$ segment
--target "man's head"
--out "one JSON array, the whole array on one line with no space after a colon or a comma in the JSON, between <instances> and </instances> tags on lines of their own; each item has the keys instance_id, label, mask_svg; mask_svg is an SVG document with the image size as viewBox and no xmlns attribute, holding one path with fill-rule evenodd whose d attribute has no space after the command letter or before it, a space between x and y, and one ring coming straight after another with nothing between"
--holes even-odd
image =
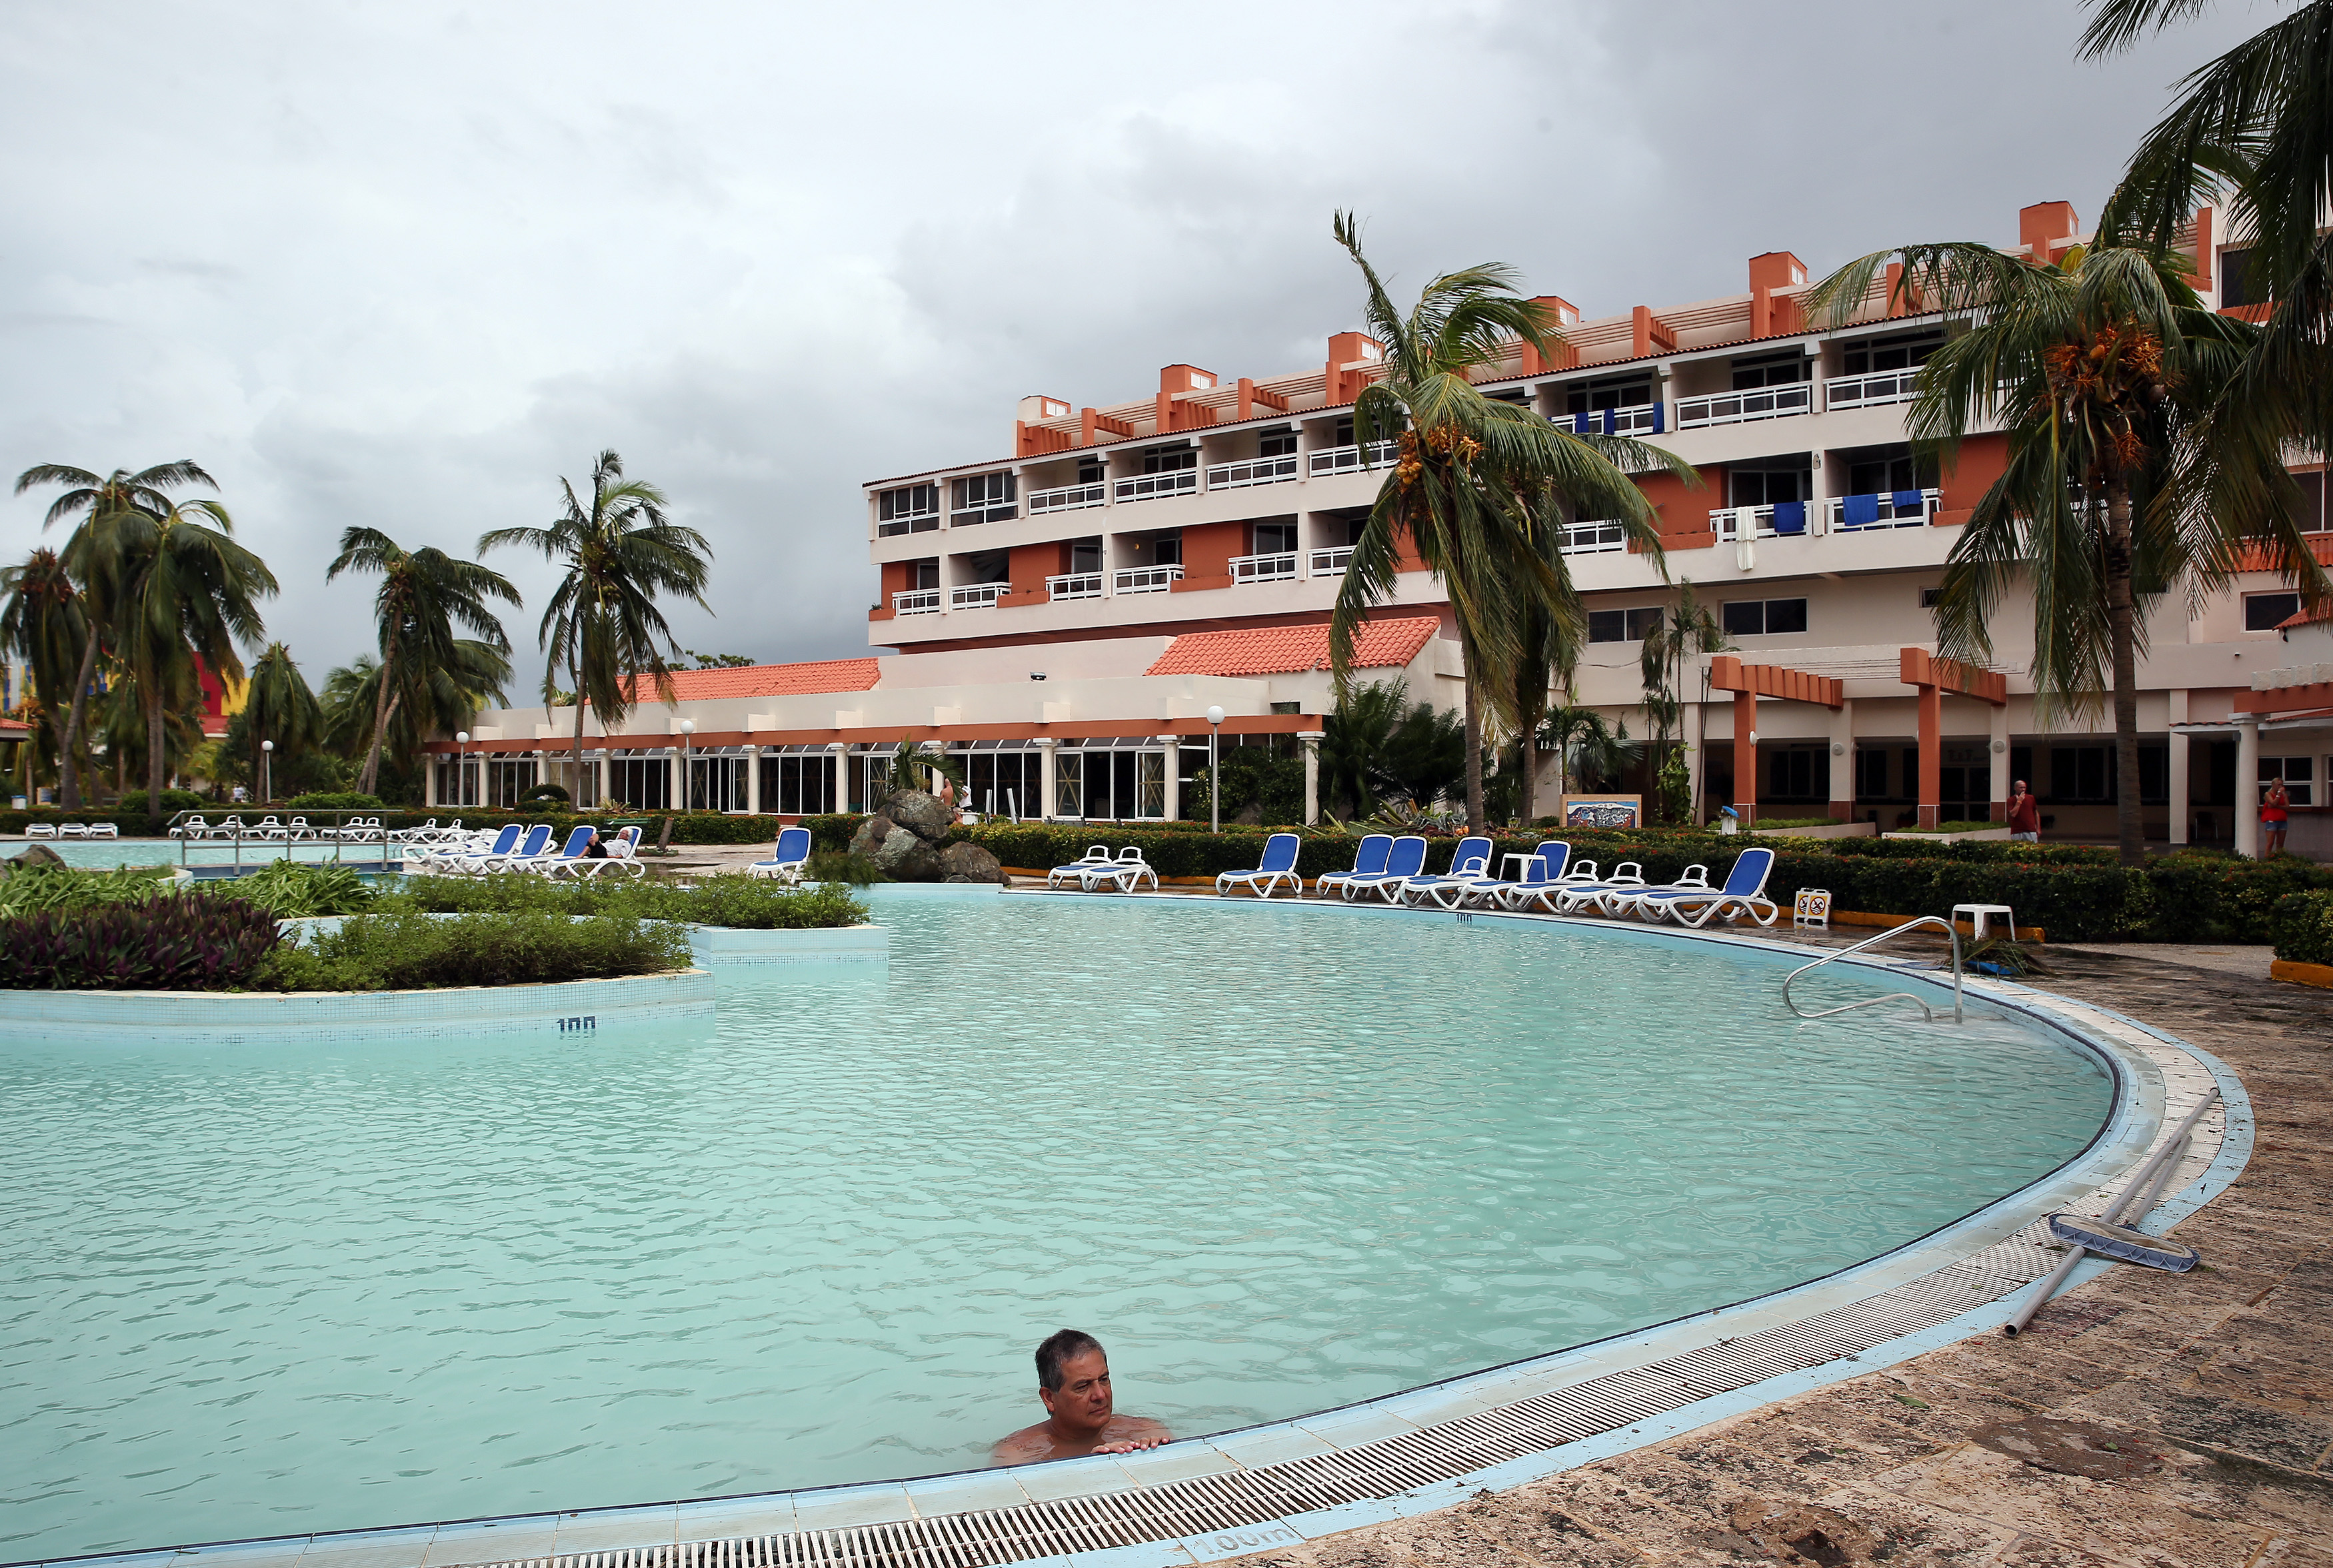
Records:
<instances>
[{"instance_id":1,"label":"man's head","mask_svg":"<svg viewBox=\"0 0 2333 1568\"><path fill-rule=\"evenodd\" d=\"M2022 795L2028 792L2028 786L2026 781L2021 779L2014 782L2014 794Z\"/></svg>"},{"instance_id":2,"label":"man's head","mask_svg":"<svg viewBox=\"0 0 2333 1568\"><path fill-rule=\"evenodd\" d=\"M1034 1352L1042 1399L1055 1424L1072 1430L1099 1432L1110 1420L1114 1406L1106 1354L1096 1339L1078 1330L1063 1329L1048 1337Z\"/></svg>"}]
</instances>

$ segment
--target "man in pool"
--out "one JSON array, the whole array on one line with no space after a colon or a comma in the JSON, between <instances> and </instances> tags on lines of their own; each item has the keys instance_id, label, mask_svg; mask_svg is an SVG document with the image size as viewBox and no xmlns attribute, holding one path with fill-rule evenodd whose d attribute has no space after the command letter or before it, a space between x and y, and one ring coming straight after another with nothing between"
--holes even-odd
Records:
<instances>
[{"instance_id":1,"label":"man in pool","mask_svg":"<svg viewBox=\"0 0 2333 1568\"><path fill-rule=\"evenodd\" d=\"M1046 1420L1007 1436L992 1450L991 1464L1015 1465L1097 1454L1124 1453L1153 1448L1172 1440L1170 1432L1157 1420L1115 1414L1109 1369L1103 1348L1090 1335L1065 1328L1048 1337L1035 1351L1040 1398L1050 1414Z\"/></svg>"}]
</instances>

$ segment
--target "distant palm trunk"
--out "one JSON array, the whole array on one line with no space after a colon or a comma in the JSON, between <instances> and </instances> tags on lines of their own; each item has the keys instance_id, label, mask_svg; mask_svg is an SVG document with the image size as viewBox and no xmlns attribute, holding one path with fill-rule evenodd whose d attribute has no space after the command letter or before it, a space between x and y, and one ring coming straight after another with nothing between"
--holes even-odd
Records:
<instances>
[{"instance_id":1,"label":"distant palm trunk","mask_svg":"<svg viewBox=\"0 0 2333 1568\"><path fill-rule=\"evenodd\" d=\"M2144 840L2140 805L2135 645L2136 611L2132 576L2133 543L2131 495L2127 482L2118 476L2107 483L2107 526L2105 556L2117 777L2118 859L2128 867L2144 864ZM2251 786L2239 779L2239 810L2242 809L2241 792Z\"/></svg>"},{"instance_id":2,"label":"distant palm trunk","mask_svg":"<svg viewBox=\"0 0 2333 1568\"><path fill-rule=\"evenodd\" d=\"M395 657L395 645L393 639L384 646L376 700L376 713L366 760L358 785L359 793L375 794L379 760L389 716L393 710L389 689Z\"/></svg>"},{"instance_id":3,"label":"distant palm trunk","mask_svg":"<svg viewBox=\"0 0 2333 1568\"><path fill-rule=\"evenodd\" d=\"M93 677L101 631L93 623L86 638L71 703L69 718L60 749L60 805L67 809L78 808L82 803L76 752L86 720L88 690Z\"/></svg>"},{"instance_id":4,"label":"distant palm trunk","mask_svg":"<svg viewBox=\"0 0 2333 1568\"><path fill-rule=\"evenodd\" d=\"M1465 761L1466 813L1469 831L1477 835L1484 831L1485 813L1483 800L1484 789L1481 751L1482 731L1480 707L1474 674L1474 664L1470 658L1467 677L1463 686Z\"/></svg>"},{"instance_id":5,"label":"distant palm trunk","mask_svg":"<svg viewBox=\"0 0 2333 1568\"><path fill-rule=\"evenodd\" d=\"M145 699L148 748L148 814L151 829L158 833L162 817L162 791L164 777L164 710L158 682L150 683L156 688Z\"/></svg>"}]
</instances>

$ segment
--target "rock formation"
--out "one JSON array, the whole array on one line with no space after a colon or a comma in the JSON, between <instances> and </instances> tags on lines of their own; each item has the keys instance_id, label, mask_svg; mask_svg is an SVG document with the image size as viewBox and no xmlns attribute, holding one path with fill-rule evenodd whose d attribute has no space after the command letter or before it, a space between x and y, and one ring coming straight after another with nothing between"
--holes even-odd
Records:
<instances>
[{"instance_id":1,"label":"rock formation","mask_svg":"<svg viewBox=\"0 0 2333 1568\"><path fill-rule=\"evenodd\" d=\"M863 821L850 841L850 852L869 857L888 877L909 882L995 883L1003 881L998 861L985 850L968 843L939 847L954 825L954 813L946 805L925 791L905 790L891 793L878 811Z\"/></svg>"}]
</instances>

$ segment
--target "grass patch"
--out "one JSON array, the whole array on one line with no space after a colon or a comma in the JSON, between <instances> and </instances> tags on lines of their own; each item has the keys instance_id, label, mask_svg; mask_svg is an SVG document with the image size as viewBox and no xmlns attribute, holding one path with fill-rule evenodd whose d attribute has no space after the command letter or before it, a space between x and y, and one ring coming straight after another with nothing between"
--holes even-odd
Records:
<instances>
[{"instance_id":1,"label":"grass patch","mask_svg":"<svg viewBox=\"0 0 2333 1568\"><path fill-rule=\"evenodd\" d=\"M561 915L595 915L756 930L828 929L865 923L869 907L845 886L827 884L796 887L740 874L723 874L698 877L693 886L645 879L624 882L556 882L537 876L513 875L470 877L414 877L383 900L380 908L440 913L535 912Z\"/></svg>"},{"instance_id":2,"label":"grass patch","mask_svg":"<svg viewBox=\"0 0 2333 1568\"><path fill-rule=\"evenodd\" d=\"M665 972L689 967L692 951L686 929L666 923L613 916L580 920L549 911L527 910L439 920L415 909L350 918L336 932L318 933L306 944L285 942L271 951L251 977L251 989L286 991L362 991L548 983Z\"/></svg>"},{"instance_id":3,"label":"grass patch","mask_svg":"<svg viewBox=\"0 0 2333 1568\"><path fill-rule=\"evenodd\" d=\"M167 866L128 866L101 871L40 863L19 865L0 882L0 916L93 909L110 904L143 903L168 891L171 870Z\"/></svg>"}]
</instances>

